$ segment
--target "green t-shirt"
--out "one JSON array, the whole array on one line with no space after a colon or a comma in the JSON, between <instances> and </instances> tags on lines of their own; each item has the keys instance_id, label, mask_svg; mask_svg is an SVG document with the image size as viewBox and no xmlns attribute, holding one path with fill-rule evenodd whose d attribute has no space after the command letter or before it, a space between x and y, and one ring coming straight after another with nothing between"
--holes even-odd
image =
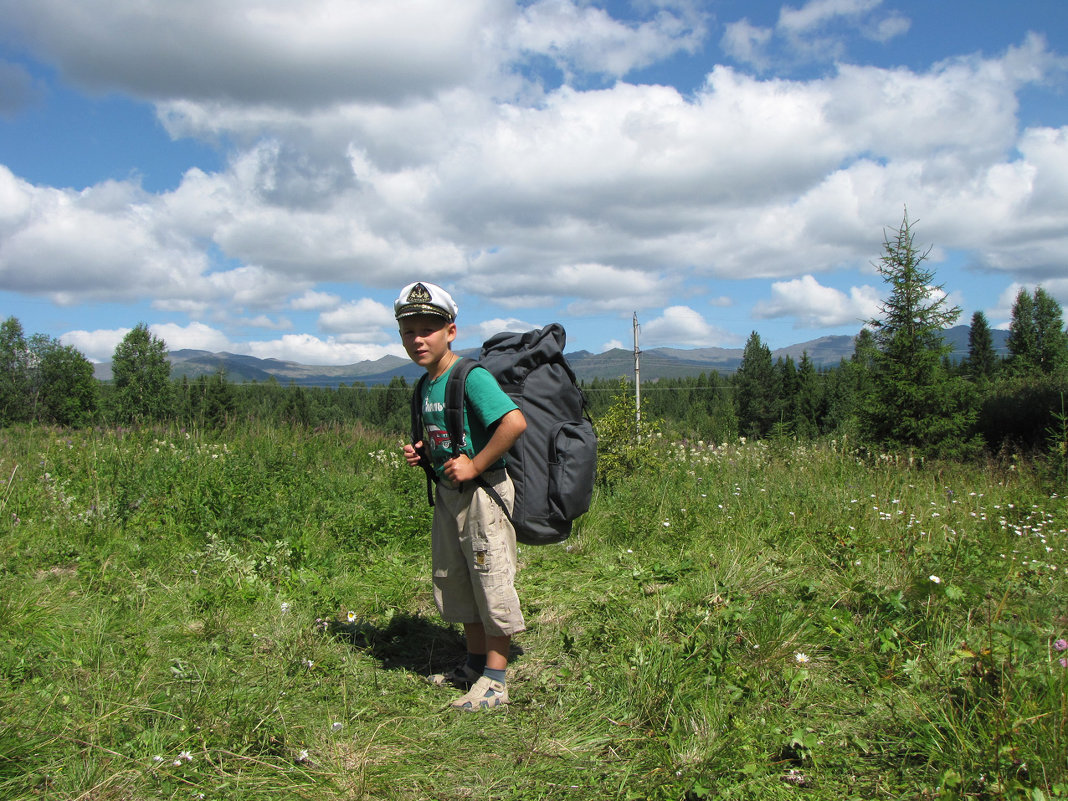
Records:
<instances>
[{"instance_id":1,"label":"green t-shirt","mask_svg":"<svg viewBox=\"0 0 1068 801\"><path fill-rule=\"evenodd\" d=\"M481 451L492 435L491 427L507 413L518 408L509 396L502 390L493 376L484 368L476 368L469 373L465 385L464 424L464 438L461 444L461 452L470 457ZM452 455L452 447L445 423L445 388L453 367L451 366L442 376L425 382L422 399L422 415L425 432L423 441L428 445L431 461L436 471L440 474L444 464ZM496 469L504 466L504 457L488 469Z\"/></svg>"}]
</instances>

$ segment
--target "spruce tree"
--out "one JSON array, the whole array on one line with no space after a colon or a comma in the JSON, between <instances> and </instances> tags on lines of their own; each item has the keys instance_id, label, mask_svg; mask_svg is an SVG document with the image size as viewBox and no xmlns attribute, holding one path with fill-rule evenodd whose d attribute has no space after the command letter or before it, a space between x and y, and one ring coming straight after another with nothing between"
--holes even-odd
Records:
<instances>
[{"instance_id":1,"label":"spruce tree","mask_svg":"<svg viewBox=\"0 0 1068 801\"><path fill-rule=\"evenodd\" d=\"M216 429L222 429L232 420L236 405L236 400L233 388L228 380L224 369L220 369L212 377L207 385L203 400L203 413L205 426Z\"/></svg>"},{"instance_id":2,"label":"spruce tree","mask_svg":"<svg viewBox=\"0 0 1068 801\"><path fill-rule=\"evenodd\" d=\"M1007 344L1010 352L1009 363L1014 375L1050 375L1068 364L1068 335L1064 330L1061 305L1041 287L1037 287L1032 296L1025 288L1019 291L1013 306Z\"/></svg>"},{"instance_id":3,"label":"spruce tree","mask_svg":"<svg viewBox=\"0 0 1068 801\"><path fill-rule=\"evenodd\" d=\"M1035 324L1035 301L1026 289L1020 289L1017 295L1012 308L1007 345L1009 352L1009 366L1013 373L1019 375L1032 373L1038 370L1038 334Z\"/></svg>"},{"instance_id":4,"label":"spruce tree","mask_svg":"<svg viewBox=\"0 0 1068 801\"><path fill-rule=\"evenodd\" d=\"M994 349L992 335L987 319L982 311L976 311L972 316L969 334L969 353L967 363L968 369L973 379L978 381L987 380L993 377L998 365L998 358Z\"/></svg>"},{"instance_id":5,"label":"spruce tree","mask_svg":"<svg viewBox=\"0 0 1068 801\"><path fill-rule=\"evenodd\" d=\"M794 422L795 432L799 437L813 438L819 434L823 403L822 390L815 367L805 350L802 355L797 372L797 392L794 406L795 414Z\"/></svg>"},{"instance_id":6,"label":"spruce tree","mask_svg":"<svg viewBox=\"0 0 1068 801\"><path fill-rule=\"evenodd\" d=\"M943 361L949 350L943 339L943 331L957 319L961 309L949 306L942 287L933 284L934 273L923 266L930 250L920 253L915 245L912 228L906 212L896 234L884 238L884 255L875 267L890 287L889 297L881 304L881 316L868 322L873 330L876 347L872 362L871 386L862 404L861 420L864 431L874 442L896 449L914 449L922 455L958 456L967 452L966 441L975 418L974 396L965 381L950 374Z\"/></svg>"},{"instance_id":7,"label":"spruce tree","mask_svg":"<svg viewBox=\"0 0 1068 801\"><path fill-rule=\"evenodd\" d=\"M777 409L773 423L773 428L781 434L796 433L795 423L797 395L799 386L796 367L791 356L787 355L777 359L775 363L776 384L778 389Z\"/></svg>"},{"instance_id":8,"label":"spruce tree","mask_svg":"<svg viewBox=\"0 0 1068 801\"><path fill-rule=\"evenodd\" d=\"M1068 337L1065 333L1061 306L1052 296L1041 287L1037 287L1034 292L1033 305L1034 320L1037 343L1036 360L1039 370L1047 375L1053 373L1068 364Z\"/></svg>"},{"instance_id":9,"label":"spruce tree","mask_svg":"<svg viewBox=\"0 0 1068 801\"><path fill-rule=\"evenodd\" d=\"M758 333L754 330L747 341L734 381L740 434L759 438L767 435L778 418L778 380L770 349L763 344Z\"/></svg>"}]
</instances>

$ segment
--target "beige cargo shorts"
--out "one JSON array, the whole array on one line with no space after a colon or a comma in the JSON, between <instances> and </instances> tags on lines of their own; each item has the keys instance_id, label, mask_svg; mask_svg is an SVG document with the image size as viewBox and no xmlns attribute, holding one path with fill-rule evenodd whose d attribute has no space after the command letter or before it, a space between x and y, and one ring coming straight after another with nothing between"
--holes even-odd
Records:
<instances>
[{"instance_id":1,"label":"beige cargo shorts","mask_svg":"<svg viewBox=\"0 0 1068 801\"><path fill-rule=\"evenodd\" d=\"M497 501L477 482L468 482L459 490L443 481L438 484L432 528L432 557L435 600L443 620L454 623L482 623L489 636L507 636L523 631L525 626L514 584L516 569L516 543L514 529ZM513 484L504 469L484 472L482 478L491 485L511 509L514 499Z\"/></svg>"}]
</instances>

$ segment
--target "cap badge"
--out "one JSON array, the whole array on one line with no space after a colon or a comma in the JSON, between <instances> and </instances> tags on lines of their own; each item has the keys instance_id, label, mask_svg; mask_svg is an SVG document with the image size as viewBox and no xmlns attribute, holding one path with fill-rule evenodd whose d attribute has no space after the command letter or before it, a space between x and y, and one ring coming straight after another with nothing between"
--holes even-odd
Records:
<instances>
[{"instance_id":1,"label":"cap badge","mask_svg":"<svg viewBox=\"0 0 1068 801\"><path fill-rule=\"evenodd\" d=\"M416 283L412 288L406 299L406 303L411 304L428 304L432 302L432 295L422 283Z\"/></svg>"}]
</instances>

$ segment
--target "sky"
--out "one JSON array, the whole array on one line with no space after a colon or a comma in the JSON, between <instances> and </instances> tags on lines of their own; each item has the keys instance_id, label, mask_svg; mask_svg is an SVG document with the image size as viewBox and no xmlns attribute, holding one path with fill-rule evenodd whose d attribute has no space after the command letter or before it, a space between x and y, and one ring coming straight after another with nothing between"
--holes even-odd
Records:
<instances>
[{"instance_id":1,"label":"sky","mask_svg":"<svg viewBox=\"0 0 1068 801\"><path fill-rule=\"evenodd\" d=\"M634 347L633 320L638 319L640 348L742 347L753 330L772 348L858 331L890 293L874 266L907 213L918 248L965 325L980 310L993 327L1007 327L1015 294L1039 286L1068 305L1068 3L1063 0L797 0L794 4L751 0L185 0L179 4L127 0L0 0L0 315L106 362L128 330L143 322L173 350L190 348L317 364L349 364L402 353L391 306L402 285L420 279L448 288L460 307L457 348L471 348L495 332L564 324L568 351Z\"/></svg>"}]
</instances>

